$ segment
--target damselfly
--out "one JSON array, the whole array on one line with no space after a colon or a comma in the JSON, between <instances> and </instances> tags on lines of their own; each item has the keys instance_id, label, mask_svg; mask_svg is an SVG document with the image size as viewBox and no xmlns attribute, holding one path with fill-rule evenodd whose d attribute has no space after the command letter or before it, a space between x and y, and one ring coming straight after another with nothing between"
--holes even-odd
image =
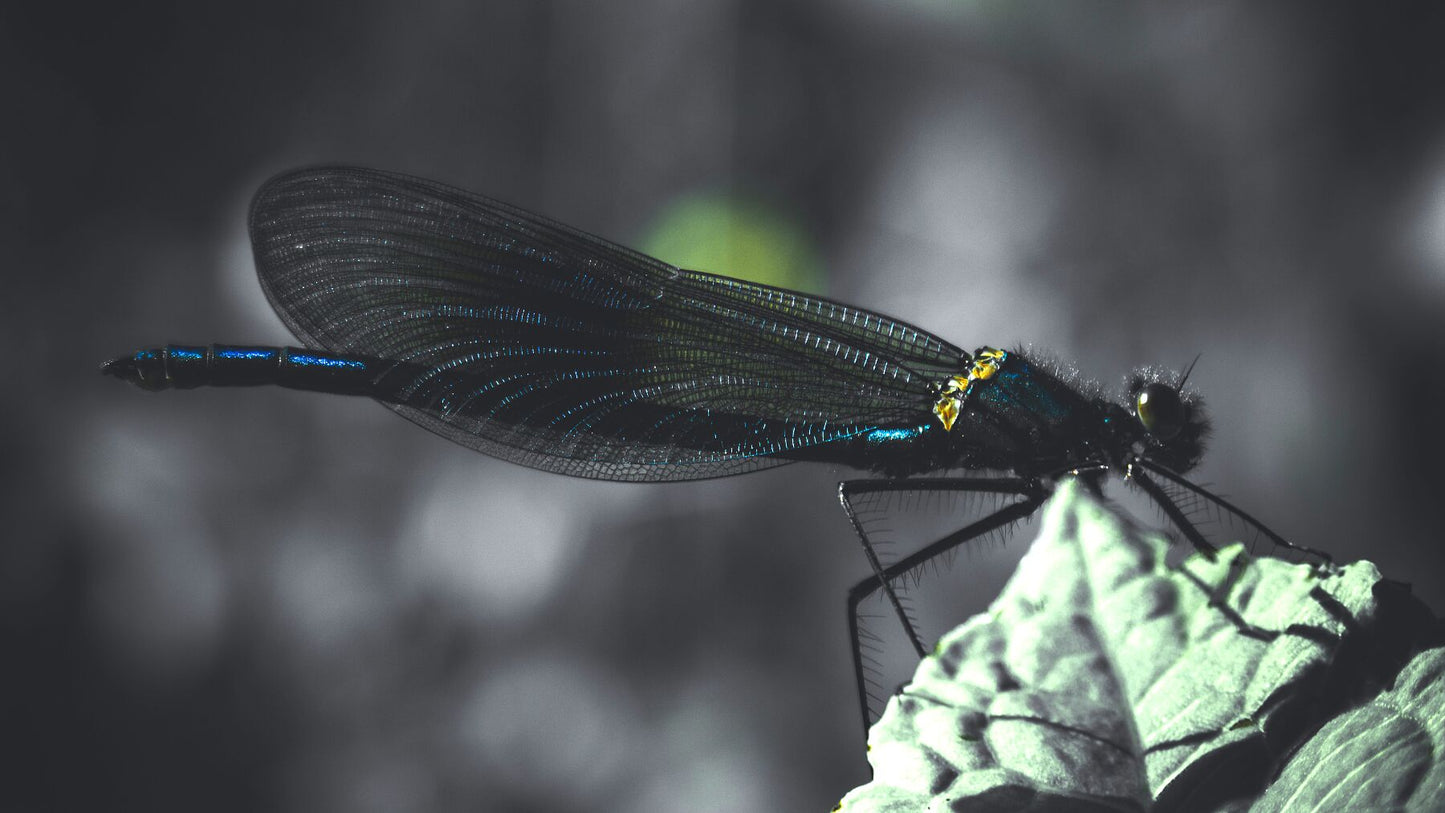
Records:
<instances>
[{"instance_id":1,"label":"damselfly","mask_svg":"<svg viewBox=\"0 0 1445 813\"><path fill-rule=\"evenodd\" d=\"M103 371L149 389L270 384L320 392L369 396L435 433L486 454L536 468L585 478L654 482L714 478L803 460L844 465L875 476L840 483L838 495L873 571L848 594L853 663L865 725L870 714L859 628L860 603L881 589L920 658L927 649L898 596L895 580L954 548L1018 522L1037 511L1059 478L1076 475L1095 486L1112 471L1142 489L1200 552L1214 550L1181 505L1204 500L1248 523L1276 545L1295 548L1237 507L1183 478L1200 461L1209 425L1200 400L1181 376L1145 371L1133 375L1123 400L1110 400L1019 351L983 347L971 353L897 319L815 296L679 268L508 205L437 183L375 170L319 167L282 175L262 186L251 207L250 229L261 285L276 311L306 349L224 345L159 347L107 362ZM1015 501L885 567L854 505L866 493L945 492L1000 494Z\"/></svg>"}]
</instances>

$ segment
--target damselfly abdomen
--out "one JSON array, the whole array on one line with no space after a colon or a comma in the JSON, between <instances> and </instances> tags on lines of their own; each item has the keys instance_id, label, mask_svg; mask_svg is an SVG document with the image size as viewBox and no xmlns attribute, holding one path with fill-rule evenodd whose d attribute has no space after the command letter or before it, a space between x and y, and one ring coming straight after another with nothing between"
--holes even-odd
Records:
<instances>
[{"instance_id":1,"label":"damselfly abdomen","mask_svg":"<svg viewBox=\"0 0 1445 813\"><path fill-rule=\"evenodd\" d=\"M1184 388L1187 375L1135 374L1122 401L1109 400L1018 352L984 347L971 353L901 321L815 296L678 268L516 208L433 182L367 169L323 168L295 171L267 182L252 203L250 228L261 284L273 307L307 349L217 345L160 347L113 360L103 370L148 389L267 384L375 398L411 420L462 445L527 466L586 478L656 482L722 477L803 460L845 465L876 476L840 483L840 498L874 572L848 594L855 674L865 720L870 716L857 623L861 601L882 589L920 656L926 649L897 596L893 581L942 553L1029 516L1066 474L1097 482L1110 471L1125 476L1153 499L1195 548L1213 550L1173 497L1204 499L1253 525L1276 545L1289 545L1234 506L1183 479L1201 458L1208 423L1198 396ZM1018 500L886 567L875 553L853 503L860 494L895 491L953 491L1010 495Z\"/></svg>"}]
</instances>

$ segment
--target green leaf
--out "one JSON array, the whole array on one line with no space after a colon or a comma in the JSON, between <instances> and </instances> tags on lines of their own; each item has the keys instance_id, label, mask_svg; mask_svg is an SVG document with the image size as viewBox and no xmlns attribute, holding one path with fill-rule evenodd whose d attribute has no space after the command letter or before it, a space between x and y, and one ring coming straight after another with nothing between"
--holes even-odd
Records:
<instances>
[{"instance_id":1,"label":"green leaf","mask_svg":"<svg viewBox=\"0 0 1445 813\"><path fill-rule=\"evenodd\" d=\"M1250 556L1239 544L1223 549L1212 560L1196 554L1174 569L1164 561L1168 544L1104 506L1076 483L1065 482L1047 508L1039 536L992 607L946 635L903 690L891 700L869 737L874 780L848 794L839 807L843 811L1244 809L1262 793L1287 754L1377 676L1375 665L1390 660L1368 642L1385 603L1414 600L1391 590L1367 561L1331 569ZM1295 770L1303 776L1291 786L1320 799L1332 778L1299 762L1303 751L1260 804L1287 793L1282 786ZM1419 741L1440 753L1440 687L1421 678L1434 691L1421 694L1416 729L1435 733ZM1397 762L1414 764L1412 746L1400 744ZM1354 737L1353 727L1329 736ZM1297 809L1283 801L1269 810Z\"/></svg>"},{"instance_id":2,"label":"green leaf","mask_svg":"<svg viewBox=\"0 0 1445 813\"><path fill-rule=\"evenodd\" d=\"M1396 684L1367 703L1332 720L1294 754L1277 781L1269 787L1252 811L1418 810L1423 812L1445 810L1445 665L1445 649L1436 648L1417 655L1402 671Z\"/></svg>"},{"instance_id":3,"label":"green leaf","mask_svg":"<svg viewBox=\"0 0 1445 813\"><path fill-rule=\"evenodd\" d=\"M675 200L658 219L643 242L642 251L679 267L731 276L759 283L822 294L825 287L823 265L805 231L789 213L755 198L733 194L701 192Z\"/></svg>"}]
</instances>

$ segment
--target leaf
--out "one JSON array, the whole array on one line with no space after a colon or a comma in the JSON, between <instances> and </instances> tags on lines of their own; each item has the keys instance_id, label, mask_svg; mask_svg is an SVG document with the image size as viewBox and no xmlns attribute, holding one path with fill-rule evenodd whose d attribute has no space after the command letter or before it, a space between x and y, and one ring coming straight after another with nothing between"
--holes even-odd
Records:
<instances>
[{"instance_id":1,"label":"leaf","mask_svg":"<svg viewBox=\"0 0 1445 813\"><path fill-rule=\"evenodd\" d=\"M1261 792L1284 755L1319 723L1318 711L1348 695L1361 673L1341 666L1341 650L1376 622L1380 573L1367 561L1325 571L1307 565L1250 556L1238 544L1219 551L1213 560L1195 554L1176 569L1165 564L1166 542L1137 528L1072 482L1064 482L1046 510L1040 535L993 606L945 636L869 733L874 780L848 794L838 807L844 811L1244 809Z\"/></svg>"},{"instance_id":2,"label":"leaf","mask_svg":"<svg viewBox=\"0 0 1445 813\"><path fill-rule=\"evenodd\" d=\"M1445 665L1445 649L1434 648L1418 655L1402 671L1396 684L1367 703L1333 719L1295 753L1276 782L1269 787L1251 811L1415 810L1424 812L1445 810Z\"/></svg>"}]
</instances>

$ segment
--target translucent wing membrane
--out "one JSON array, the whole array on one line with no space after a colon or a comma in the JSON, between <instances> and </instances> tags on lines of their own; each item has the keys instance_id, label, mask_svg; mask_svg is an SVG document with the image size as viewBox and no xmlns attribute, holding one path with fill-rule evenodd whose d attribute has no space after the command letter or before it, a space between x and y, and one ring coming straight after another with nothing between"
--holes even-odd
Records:
<instances>
[{"instance_id":1,"label":"translucent wing membrane","mask_svg":"<svg viewBox=\"0 0 1445 813\"><path fill-rule=\"evenodd\" d=\"M251 233L263 289L285 324L309 346L378 358L397 364L382 380L383 400L407 418L467 447L530 466L572 475L615 480L683 480L733 474L787 462L790 452L897 424L925 422L934 398L930 385L955 372L963 352L923 331L869 311L785 290L680 269L513 207L436 183L373 170L323 167L277 177L259 191L251 212Z\"/></svg>"}]
</instances>

